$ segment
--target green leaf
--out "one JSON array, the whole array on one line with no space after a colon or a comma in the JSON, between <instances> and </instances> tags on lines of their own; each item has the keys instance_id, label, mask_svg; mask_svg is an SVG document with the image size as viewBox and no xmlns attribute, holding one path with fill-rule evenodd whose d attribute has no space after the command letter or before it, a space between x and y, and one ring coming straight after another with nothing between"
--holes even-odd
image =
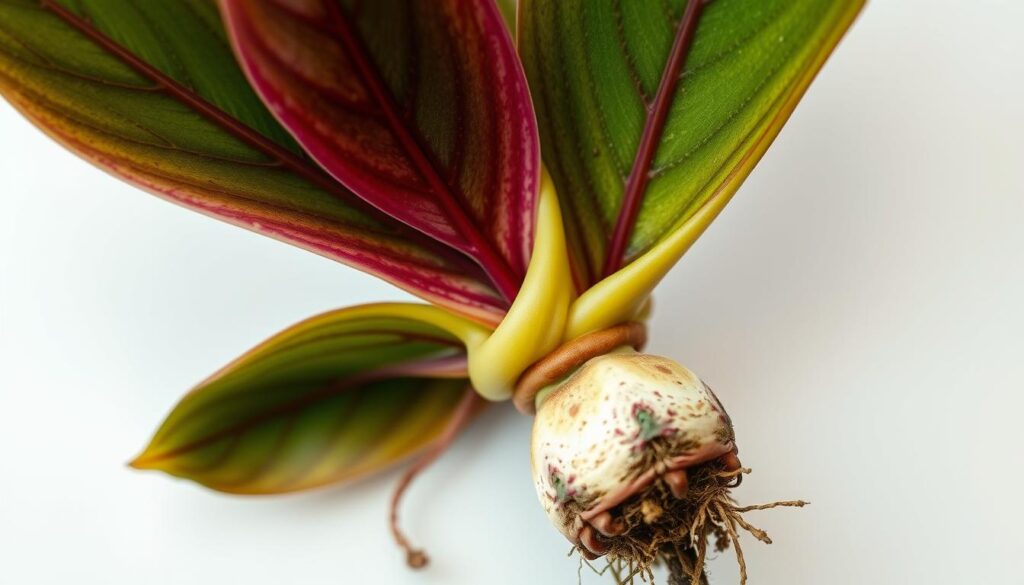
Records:
<instances>
[{"instance_id":1,"label":"green leaf","mask_svg":"<svg viewBox=\"0 0 1024 585\"><path fill-rule=\"evenodd\" d=\"M370 272L430 301L488 323L498 322L507 304L473 263L456 251L432 241L366 205L311 162L265 108L249 86L230 49L216 7L207 0L136 2L128 0L88 0L70 1L0 0L0 93L49 135L93 164L166 199L223 220L280 239Z\"/></svg>"},{"instance_id":2,"label":"green leaf","mask_svg":"<svg viewBox=\"0 0 1024 585\"><path fill-rule=\"evenodd\" d=\"M518 0L497 0L496 3L509 30L515 39L516 34L516 13Z\"/></svg>"},{"instance_id":3,"label":"green leaf","mask_svg":"<svg viewBox=\"0 0 1024 585\"><path fill-rule=\"evenodd\" d=\"M522 0L519 45L537 108L545 163L552 174L563 202L578 280L583 289L651 249L658 242L683 226L714 196L731 195L774 138L812 78L861 7L861 0L716 0L692 5L691 22L684 18L685 0L658 2L614 2L610 0ZM649 147L641 147L646 131ZM614 244L618 234L622 249Z\"/></svg>"},{"instance_id":4,"label":"green leaf","mask_svg":"<svg viewBox=\"0 0 1024 585\"><path fill-rule=\"evenodd\" d=\"M401 314L406 305L381 304L349 308L319 315L279 333L197 386L174 408L143 453L131 464L137 468L161 470L224 492L247 494L281 493L311 488L361 476L409 456L439 436L467 387L465 354L461 341L445 329Z\"/></svg>"}]
</instances>

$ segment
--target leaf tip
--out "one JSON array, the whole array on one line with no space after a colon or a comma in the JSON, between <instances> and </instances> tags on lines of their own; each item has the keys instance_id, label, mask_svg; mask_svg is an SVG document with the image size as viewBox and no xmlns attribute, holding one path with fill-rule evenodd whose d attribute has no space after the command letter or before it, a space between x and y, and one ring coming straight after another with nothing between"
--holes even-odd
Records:
<instances>
[{"instance_id":1,"label":"leaf tip","mask_svg":"<svg viewBox=\"0 0 1024 585\"><path fill-rule=\"evenodd\" d=\"M131 460L126 463L127 466L136 470L150 470L159 469L158 459L152 455L148 448Z\"/></svg>"}]
</instances>

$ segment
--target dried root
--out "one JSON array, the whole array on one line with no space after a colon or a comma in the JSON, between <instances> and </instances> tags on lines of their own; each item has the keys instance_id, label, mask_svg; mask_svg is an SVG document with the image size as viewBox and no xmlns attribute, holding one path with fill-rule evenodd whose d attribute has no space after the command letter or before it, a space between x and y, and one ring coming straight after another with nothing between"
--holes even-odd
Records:
<instances>
[{"instance_id":1,"label":"dried root","mask_svg":"<svg viewBox=\"0 0 1024 585\"><path fill-rule=\"evenodd\" d=\"M683 497L663 478L621 505L613 513L625 523L626 531L620 535L602 541L607 547L607 565L599 570L584 560L597 573L610 572L619 585L654 582L653 566L663 562L669 570L669 585L708 585L704 570L709 544L720 553L732 545L739 565L741 585L746 585L747 569L739 538L740 530L745 531L761 542L768 544L772 542L766 532L749 523L742 515L747 512L782 507L801 507L808 504L803 501L784 501L752 506L738 506L729 493L750 470L742 467L728 471L718 461L687 470L688 490Z\"/></svg>"},{"instance_id":2,"label":"dried root","mask_svg":"<svg viewBox=\"0 0 1024 585\"><path fill-rule=\"evenodd\" d=\"M481 411L485 403L472 387L466 389L441 436L420 455L401 477L394 490L389 509L389 526L396 543L406 555L406 564L413 569L423 569L429 562L429 558L423 550L413 546L400 527L399 516L399 509L402 498L409 487L416 478L445 452L475 415Z\"/></svg>"}]
</instances>

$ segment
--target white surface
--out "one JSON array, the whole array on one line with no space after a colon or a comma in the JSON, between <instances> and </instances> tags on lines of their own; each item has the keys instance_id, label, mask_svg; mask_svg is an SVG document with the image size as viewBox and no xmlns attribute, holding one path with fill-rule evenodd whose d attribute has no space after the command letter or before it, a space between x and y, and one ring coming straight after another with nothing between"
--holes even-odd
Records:
<instances>
[{"instance_id":1,"label":"white surface","mask_svg":"<svg viewBox=\"0 0 1024 585\"><path fill-rule=\"evenodd\" d=\"M1022 452L1024 395L1024 70L1021 2L875 1L865 13L808 94L790 124L727 211L660 289L651 350L678 358L711 382L737 423L744 462L756 470L738 493L745 503L802 496L815 504L806 510L761 513L756 519L775 536L775 546L746 545L754 584L999 584L1020 582ZM386 504L394 473L343 489L275 499L228 498L157 474L135 473L124 466L187 387L270 333L320 310L376 299L403 298L394 289L350 269L177 208L124 186L65 153L2 105L0 109L0 522L0 584L215 584L219 583L331 585L368 582L413 584L576 583L576 564L535 501L528 470L528 419L493 410L413 490L405 508L406 527L435 560L423 573L407 572L385 529ZM736 570L728 556L712 563L716 583L735 583ZM612 582L583 574L585 584Z\"/></svg>"}]
</instances>

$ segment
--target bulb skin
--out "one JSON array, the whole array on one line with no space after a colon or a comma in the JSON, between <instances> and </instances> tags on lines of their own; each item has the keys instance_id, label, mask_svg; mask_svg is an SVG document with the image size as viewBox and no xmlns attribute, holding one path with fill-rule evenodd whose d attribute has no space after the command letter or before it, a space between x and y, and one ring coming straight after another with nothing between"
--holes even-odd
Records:
<instances>
[{"instance_id":1,"label":"bulb skin","mask_svg":"<svg viewBox=\"0 0 1024 585\"><path fill-rule=\"evenodd\" d=\"M714 393L692 372L669 358L628 352L593 357L549 394L538 408L531 439L531 462L533 478L542 507L556 528L576 545L582 536L589 538L594 529L606 533L609 511L663 477L673 490L685 490L685 469L726 456L735 459L735 440L731 420Z\"/></svg>"}]
</instances>

